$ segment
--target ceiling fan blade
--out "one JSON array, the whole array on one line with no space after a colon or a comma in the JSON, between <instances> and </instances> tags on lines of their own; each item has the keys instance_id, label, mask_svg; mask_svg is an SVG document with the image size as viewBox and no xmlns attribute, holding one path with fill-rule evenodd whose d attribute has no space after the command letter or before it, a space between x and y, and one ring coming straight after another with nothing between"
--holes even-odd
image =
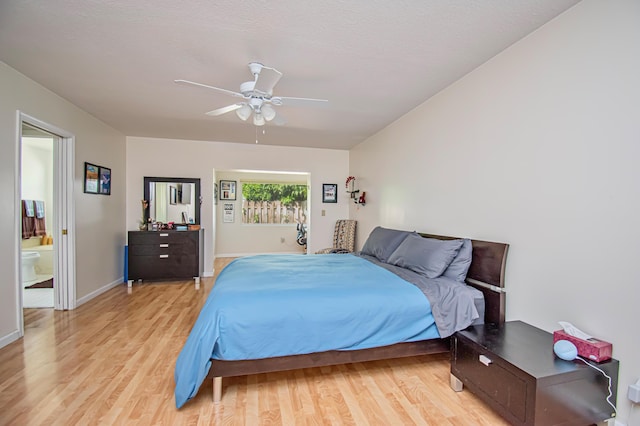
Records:
<instances>
[{"instance_id":1,"label":"ceiling fan blade","mask_svg":"<svg viewBox=\"0 0 640 426\"><path fill-rule=\"evenodd\" d=\"M178 79L180 80L174 80L175 83L195 86L207 88L236 97L245 98L241 93L236 92L204 84L190 81L186 80Z\"/></svg>"},{"instance_id":2,"label":"ceiling fan blade","mask_svg":"<svg viewBox=\"0 0 640 426\"><path fill-rule=\"evenodd\" d=\"M204 114L211 116L219 116L229 112L234 111L242 107L242 103L238 104L234 104L230 105L210 111Z\"/></svg>"},{"instance_id":3,"label":"ceiling fan blade","mask_svg":"<svg viewBox=\"0 0 640 426\"><path fill-rule=\"evenodd\" d=\"M293 106L321 106L328 105L328 100L324 99L303 98L295 97L274 97L270 99L274 105Z\"/></svg>"},{"instance_id":4,"label":"ceiling fan blade","mask_svg":"<svg viewBox=\"0 0 640 426\"><path fill-rule=\"evenodd\" d=\"M283 126L287 124L287 120L286 118L281 115L283 114L278 113L275 118L271 121L271 123L277 126Z\"/></svg>"},{"instance_id":5,"label":"ceiling fan blade","mask_svg":"<svg viewBox=\"0 0 640 426\"><path fill-rule=\"evenodd\" d=\"M273 68L263 66L259 74L257 75L254 90L266 95L271 95L275 86L281 78L283 74L277 70Z\"/></svg>"}]
</instances>

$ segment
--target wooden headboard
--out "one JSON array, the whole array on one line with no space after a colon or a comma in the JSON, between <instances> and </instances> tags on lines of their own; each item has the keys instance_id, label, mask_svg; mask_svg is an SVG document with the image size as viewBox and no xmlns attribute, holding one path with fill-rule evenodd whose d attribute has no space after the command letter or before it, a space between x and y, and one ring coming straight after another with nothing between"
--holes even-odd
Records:
<instances>
[{"instance_id":1,"label":"wooden headboard","mask_svg":"<svg viewBox=\"0 0 640 426\"><path fill-rule=\"evenodd\" d=\"M476 288L484 294L485 302L485 323L503 323L505 320L505 296L504 281L508 244L477 240L472 240L472 260L466 279L467 284ZM458 239L458 237L453 237L419 233L424 237L445 240Z\"/></svg>"}]
</instances>

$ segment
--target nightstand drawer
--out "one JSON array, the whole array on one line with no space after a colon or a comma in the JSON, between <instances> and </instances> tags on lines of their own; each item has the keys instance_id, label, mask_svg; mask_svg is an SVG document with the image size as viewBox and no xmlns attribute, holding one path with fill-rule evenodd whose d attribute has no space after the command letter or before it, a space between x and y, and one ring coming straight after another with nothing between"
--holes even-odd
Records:
<instances>
[{"instance_id":1,"label":"nightstand drawer","mask_svg":"<svg viewBox=\"0 0 640 426\"><path fill-rule=\"evenodd\" d=\"M468 387L474 387L477 394L482 393L493 402L498 404L521 422L526 422L526 397L527 383L508 370L499 357L478 349L458 338L457 343L457 357L455 361L457 375Z\"/></svg>"}]
</instances>

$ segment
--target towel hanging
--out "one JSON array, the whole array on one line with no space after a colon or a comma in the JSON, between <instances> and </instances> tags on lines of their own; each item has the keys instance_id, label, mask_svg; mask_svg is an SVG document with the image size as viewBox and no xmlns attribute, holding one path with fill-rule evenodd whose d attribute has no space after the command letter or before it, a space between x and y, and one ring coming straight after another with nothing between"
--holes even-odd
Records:
<instances>
[{"instance_id":1,"label":"towel hanging","mask_svg":"<svg viewBox=\"0 0 640 426\"><path fill-rule=\"evenodd\" d=\"M40 219L44 218L45 214L44 201L38 200L34 200L35 204L36 218Z\"/></svg>"},{"instance_id":2,"label":"towel hanging","mask_svg":"<svg viewBox=\"0 0 640 426\"><path fill-rule=\"evenodd\" d=\"M23 202L25 210L25 215L28 217L33 217L35 216L34 211L34 204L33 200L23 200Z\"/></svg>"}]
</instances>

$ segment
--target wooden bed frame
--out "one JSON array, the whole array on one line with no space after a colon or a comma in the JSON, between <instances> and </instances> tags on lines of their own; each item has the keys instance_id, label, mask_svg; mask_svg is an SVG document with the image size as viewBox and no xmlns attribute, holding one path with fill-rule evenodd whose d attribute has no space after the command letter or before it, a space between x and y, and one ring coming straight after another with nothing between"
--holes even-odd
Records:
<instances>
[{"instance_id":1,"label":"wooden bed frame","mask_svg":"<svg viewBox=\"0 0 640 426\"><path fill-rule=\"evenodd\" d=\"M343 351L335 350L310 354L296 355L250 360L228 361L213 359L207 378L213 378L213 398L216 403L222 399L222 377L228 377L333 365L449 352L449 338L393 344L388 346L367 349ZM485 323L503 323L505 319L505 303L504 280L508 244L476 240L472 240L473 251L471 264L467 277L467 284L472 286L483 292L485 300ZM428 234L419 234L424 237L447 240L457 238Z\"/></svg>"}]
</instances>

